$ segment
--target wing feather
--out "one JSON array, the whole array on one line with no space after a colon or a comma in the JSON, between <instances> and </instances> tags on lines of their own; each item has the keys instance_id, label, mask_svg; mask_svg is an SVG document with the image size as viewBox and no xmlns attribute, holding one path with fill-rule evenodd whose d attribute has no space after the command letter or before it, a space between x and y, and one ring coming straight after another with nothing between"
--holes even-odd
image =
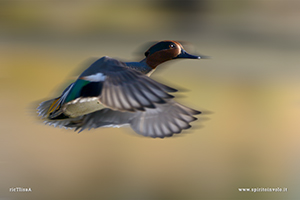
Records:
<instances>
[{"instance_id":1,"label":"wing feather","mask_svg":"<svg viewBox=\"0 0 300 200\"><path fill-rule=\"evenodd\" d=\"M133 130L139 134L155 138L156 136L161 138L171 136L175 133L180 133L182 130L190 128L190 122L194 121L197 118L193 117L193 116L196 111L180 104L171 99L167 100L165 104L155 104L155 108L146 108L145 111L125 112L115 111L107 108L87 115L82 118L81 121L70 123L64 127L72 127L77 128L74 130L81 130L95 128L106 126L119 126L129 124ZM201 113L198 110L197 113Z\"/></svg>"}]
</instances>

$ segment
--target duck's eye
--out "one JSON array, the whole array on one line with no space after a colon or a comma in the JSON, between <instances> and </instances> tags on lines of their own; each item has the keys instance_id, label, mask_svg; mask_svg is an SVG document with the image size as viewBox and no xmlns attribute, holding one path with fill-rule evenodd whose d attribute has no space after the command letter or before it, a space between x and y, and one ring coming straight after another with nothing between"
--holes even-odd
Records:
<instances>
[{"instance_id":1,"label":"duck's eye","mask_svg":"<svg viewBox=\"0 0 300 200\"><path fill-rule=\"evenodd\" d=\"M174 44L170 44L169 46L170 48L174 48L176 46Z\"/></svg>"}]
</instances>

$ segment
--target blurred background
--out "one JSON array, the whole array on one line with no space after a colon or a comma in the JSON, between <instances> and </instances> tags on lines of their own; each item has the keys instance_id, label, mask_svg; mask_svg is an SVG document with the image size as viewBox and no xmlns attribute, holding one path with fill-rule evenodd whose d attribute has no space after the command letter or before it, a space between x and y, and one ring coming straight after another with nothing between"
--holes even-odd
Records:
<instances>
[{"instance_id":1,"label":"blurred background","mask_svg":"<svg viewBox=\"0 0 300 200\"><path fill-rule=\"evenodd\" d=\"M300 25L300 2L296 0L151 0L51 1L47 0L33 1L20 0L14 1L0 1L0 159L0 199L10 200L21 199L114 199L118 200L129 199L157 200L174 199L298 199L300 195L300 66ZM184 41L187 52L211 56L208 60L176 60L164 64L152 75L153 79L178 89L176 100L195 109L203 111L198 120L192 123L192 128L170 138L156 139L139 136L127 127L118 129L108 128L96 129L79 133L44 125L34 112L40 101L55 97L89 65L91 60L105 55L127 61L141 60L148 43L166 39ZM288 188L288 192L239 192L237 188L253 188ZM8 192L13 187L31 188L32 192Z\"/></svg>"}]
</instances>

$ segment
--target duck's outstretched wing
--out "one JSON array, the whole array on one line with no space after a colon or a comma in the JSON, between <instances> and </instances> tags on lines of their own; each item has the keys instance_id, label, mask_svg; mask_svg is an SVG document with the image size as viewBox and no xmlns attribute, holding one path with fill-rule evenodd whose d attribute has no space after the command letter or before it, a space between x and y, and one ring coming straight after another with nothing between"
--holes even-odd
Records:
<instances>
[{"instance_id":1,"label":"duck's outstretched wing","mask_svg":"<svg viewBox=\"0 0 300 200\"><path fill-rule=\"evenodd\" d=\"M129 68L123 63L115 59L107 57L102 57L94 63L80 75L78 79L68 87L64 91L61 96L51 101L52 102L49 106L49 101L41 103L37 111L42 115L54 120L63 118L76 117L97 111L103 109L105 107L118 111L143 111L147 108L155 108L155 104L165 103L165 101L174 97L167 92L176 92L177 90L157 82L148 77L140 72L133 69Z\"/></svg>"},{"instance_id":2,"label":"duck's outstretched wing","mask_svg":"<svg viewBox=\"0 0 300 200\"><path fill-rule=\"evenodd\" d=\"M89 114L85 116L80 120L71 122L64 127L70 128L74 128L80 132L86 129L96 128L100 127L109 126L119 126L129 124L134 131L141 135L153 137L153 138L158 137L162 138L167 136L171 136L175 133L180 133L183 129L187 129L191 127L189 123L197 119L193 116L202 113L182 105L172 100L167 100L167 102L163 104L155 104L155 108L146 108L145 111L129 112L124 112L116 111L109 109L105 109Z\"/></svg>"}]
</instances>

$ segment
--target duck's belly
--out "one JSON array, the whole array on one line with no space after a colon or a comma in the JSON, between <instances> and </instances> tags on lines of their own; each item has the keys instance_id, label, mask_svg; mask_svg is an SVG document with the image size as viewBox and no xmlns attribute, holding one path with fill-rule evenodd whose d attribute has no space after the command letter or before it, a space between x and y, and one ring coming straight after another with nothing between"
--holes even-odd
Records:
<instances>
[{"instance_id":1,"label":"duck's belly","mask_svg":"<svg viewBox=\"0 0 300 200\"><path fill-rule=\"evenodd\" d=\"M68 115L68 116L73 118L84 115L100 110L104 108L104 106L99 102L98 98L94 97L92 98L79 98L72 101L66 104L64 110L64 114Z\"/></svg>"}]
</instances>

